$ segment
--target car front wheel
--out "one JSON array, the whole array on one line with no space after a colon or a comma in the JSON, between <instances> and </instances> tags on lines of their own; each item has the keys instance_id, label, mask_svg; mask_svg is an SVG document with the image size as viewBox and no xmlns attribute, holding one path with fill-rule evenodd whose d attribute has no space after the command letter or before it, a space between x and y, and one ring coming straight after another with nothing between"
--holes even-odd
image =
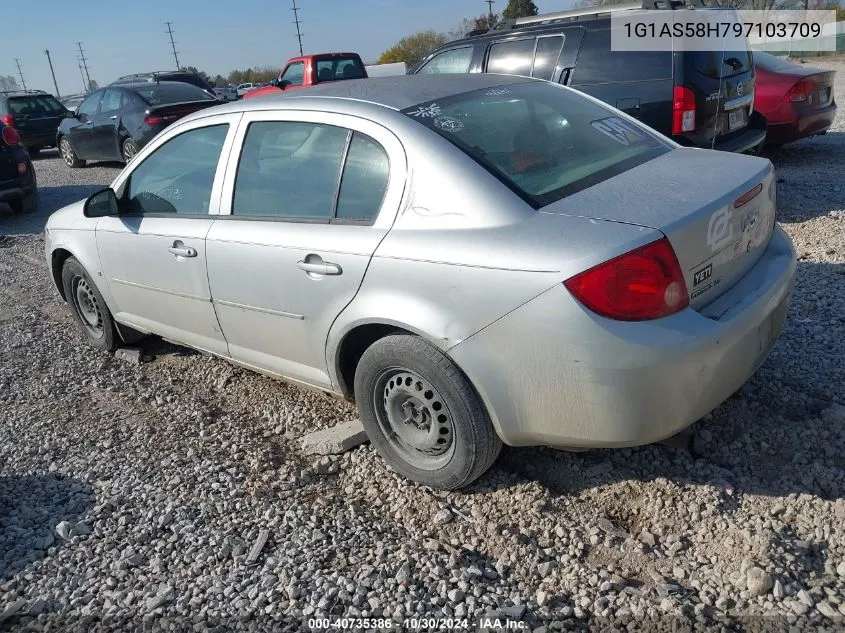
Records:
<instances>
[{"instance_id":1,"label":"car front wheel","mask_svg":"<svg viewBox=\"0 0 845 633\"><path fill-rule=\"evenodd\" d=\"M85 161L79 158L69 138L63 136L60 140L58 145L59 151L64 161L69 167L74 168L85 166Z\"/></svg>"},{"instance_id":2,"label":"car front wheel","mask_svg":"<svg viewBox=\"0 0 845 633\"><path fill-rule=\"evenodd\" d=\"M436 488L454 489L466 486L487 471L499 455L502 444L477 393L458 367L442 352L420 337L402 334L388 336L377 341L364 352L356 370L354 390L361 420L371 442L382 457L400 474L421 484Z\"/></svg>"},{"instance_id":3,"label":"car front wheel","mask_svg":"<svg viewBox=\"0 0 845 633\"><path fill-rule=\"evenodd\" d=\"M131 138L128 138L123 141L121 148L122 153L123 161L128 164L134 158L138 151L137 145L135 143Z\"/></svg>"},{"instance_id":4,"label":"car front wheel","mask_svg":"<svg viewBox=\"0 0 845 633\"><path fill-rule=\"evenodd\" d=\"M72 309L72 317L84 334L91 345L104 351L111 351L115 349L118 338L111 314L103 298L85 269L75 258L71 257L65 261L62 272L62 280L65 297Z\"/></svg>"}]
</instances>

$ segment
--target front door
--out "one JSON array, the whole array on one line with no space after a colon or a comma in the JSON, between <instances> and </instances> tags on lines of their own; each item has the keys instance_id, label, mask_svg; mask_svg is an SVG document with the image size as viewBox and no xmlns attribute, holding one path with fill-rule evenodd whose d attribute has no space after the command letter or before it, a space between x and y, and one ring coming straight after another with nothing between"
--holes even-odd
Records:
<instances>
[{"instance_id":1,"label":"front door","mask_svg":"<svg viewBox=\"0 0 845 633\"><path fill-rule=\"evenodd\" d=\"M332 387L326 364L326 343L329 330L336 317L356 295L374 251L393 223L404 186L405 157L398 140L380 126L351 117L315 113L311 114L279 113L286 120L267 120L275 115L260 112L246 115L234 145L242 145L239 162L227 172L219 218L207 236L208 268L214 306L232 358L255 368L314 385Z\"/></svg>"},{"instance_id":2,"label":"front door","mask_svg":"<svg viewBox=\"0 0 845 633\"><path fill-rule=\"evenodd\" d=\"M96 236L102 270L107 277L116 308L115 319L126 324L196 348L222 355L227 353L226 343L218 325L212 304L206 268L206 236L213 225L219 192L220 157L231 126L227 122L197 126L172 137L141 158L118 189L121 211L120 216L102 218L97 225Z\"/></svg>"},{"instance_id":3,"label":"front door","mask_svg":"<svg viewBox=\"0 0 845 633\"><path fill-rule=\"evenodd\" d=\"M93 151L93 125L104 91L102 90L93 93L84 100L77 109L73 124L68 133L76 155L83 160L96 158Z\"/></svg>"},{"instance_id":4,"label":"front door","mask_svg":"<svg viewBox=\"0 0 845 633\"><path fill-rule=\"evenodd\" d=\"M119 90L107 89L100 104L99 112L93 117L92 136L92 149L93 157L106 160L120 160L121 156L119 151L118 134L122 105L122 94Z\"/></svg>"}]
</instances>

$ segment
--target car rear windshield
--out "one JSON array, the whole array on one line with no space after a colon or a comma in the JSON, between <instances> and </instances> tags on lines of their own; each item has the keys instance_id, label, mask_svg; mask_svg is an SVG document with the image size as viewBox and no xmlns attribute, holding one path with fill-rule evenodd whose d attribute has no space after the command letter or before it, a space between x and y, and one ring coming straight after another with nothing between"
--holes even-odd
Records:
<instances>
[{"instance_id":1,"label":"car rear windshield","mask_svg":"<svg viewBox=\"0 0 845 633\"><path fill-rule=\"evenodd\" d=\"M752 68L751 53L747 50L740 51L697 51L685 53L689 56L693 68L709 77L716 79L730 77L749 72Z\"/></svg>"},{"instance_id":2,"label":"car rear windshield","mask_svg":"<svg viewBox=\"0 0 845 633\"><path fill-rule=\"evenodd\" d=\"M149 86L137 87L131 89L141 96L149 105L161 105L175 103L198 101L214 101L215 98L203 90L191 84L176 82L163 82L159 84L150 84Z\"/></svg>"},{"instance_id":3,"label":"car rear windshield","mask_svg":"<svg viewBox=\"0 0 845 633\"><path fill-rule=\"evenodd\" d=\"M319 82L347 79L362 78L366 76L362 62L356 57L339 57L328 59L317 59L317 78Z\"/></svg>"},{"instance_id":4,"label":"car rear windshield","mask_svg":"<svg viewBox=\"0 0 845 633\"><path fill-rule=\"evenodd\" d=\"M789 61L765 52L755 50L753 53L754 64L770 72L795 72L797 65Z\"/></svg>"},{"instance_id":5,"label":"car rear windshield","mask_svg":"<svg viewBox=\"0 0 845 633\"><path fill-rule=\"evenodd\" d=\"M622 116L618 112L598 104L571 90L545 82L527 82L499 86L460 94L407 108L403 112L450 141L493 174L535 208L540 208L637 166L669 151L670 147L654 133Z\"/></svg>"},{"instance_id":6,"label":"car rear windshield","mask_svg":"<svg viewBox=\"0 0 845 633\"><path fill-rule=\"evenodd\" d=\"M57 114L62 113L65 109L57 99L51 95L28 95L26 96L17 96L8 98L8 108L11 114L22 115Z\"/></svg>"}]
</instances>

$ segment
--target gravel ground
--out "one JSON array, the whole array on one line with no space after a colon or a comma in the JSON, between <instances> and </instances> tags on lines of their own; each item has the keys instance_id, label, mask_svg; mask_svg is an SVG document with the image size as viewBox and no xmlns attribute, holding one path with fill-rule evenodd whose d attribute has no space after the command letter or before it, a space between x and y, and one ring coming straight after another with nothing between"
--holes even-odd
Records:
<instances>
[{"instance_id":1,"label":"gravel ground","mask_svg":"<svg viewBox=\"0 0 845 633\"><path fill-rule=\"evenodd\" d=\"M49 151L35 162L42 194L39 214L30 218L0 216L0 628L107 630L144 626L173 630L235 629L307 629L302 619L317 615L468 618L474 625L484 615L508 617L535 631L612 627L618 630L714 629L842 629L845 625L845 186L845 107L829 135L800 142L771 155L780 175L780 218L800 253L796 293L785 332L764 366L740 392L692 428L692 451L664 446L573 454L543 448L506 449L496 466L468 491L436 493L408 483L388 470L367 445L336 459L303 457L298 449L301 435L356 416L348 405L237 369L222 361L153 340L144 344L156 360L136 366L86 347L45 274L40 233L46 214L108 183L118 171L113 165L70 171ZM845 63L825 62L839 71L836 100L845 105ZM254 565L246 557L263 529L270 535Z\"/></svg>"}]
</instances>

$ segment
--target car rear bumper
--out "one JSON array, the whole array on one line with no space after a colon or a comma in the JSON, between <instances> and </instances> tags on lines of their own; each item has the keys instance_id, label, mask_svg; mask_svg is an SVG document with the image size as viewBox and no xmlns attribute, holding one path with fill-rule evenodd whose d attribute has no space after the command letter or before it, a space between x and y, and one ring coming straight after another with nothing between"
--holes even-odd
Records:
<instances>
[{"instance_id":1,"label":"car rear bumper","mask_svg":"<svg viewBox=\"0 0 845 633\"><path fill-rule=\"evenodd\" d=\"M699 136L694 137L688 136L672 136L673 140L682 145L735 153L758 153L765 141L767 130L767 119L757 111L753 111L746 126L734 132L716 137L715 142L710 138Z\"/></svg>"},{"instance_id":2,"label":"car rear bumper","mask_svg":"<svg viewBox=\"0 0 845 633\"><path fill-rule=\"evenodd\" d=\"M812 111L805 114L799 114L796 120L792 122L779 124L769 124L766 142L774 144L782 144L825 132L831 127L836 115L836 104L831 105L817 111Z\"/></svg>"},{"instance_id":3,"label":"car rear bumper","mask_svg":"<svg viewBox=\"0 0 845 633\"><path fill-rule=\"evenodd\" d=\"M44 130L46 131L30 132L22 131L20 132L22 144L27 147L33 147L56 146L56 130Z\"/></svg>"},{"instance_id":4,"label":"car rear bumper","mask_svg":"<svg viewBox=\"0 0 845 633\"><path fill-rule=\"evenodd\" d=\"M690 309L656 321L636 323L614 321L597 316L584 308L561 286L551 289L448 351L477 389L502 440L509 445L548 445L562 447L616 447L646 444L674 435L712 410L740 388L767 356L783 326L791 297L796 267L794 248L785 233L778 227L761 259L742 280L700 313Z\"/></svg>"},{"instance_id":5,"label":"car rear bumper","mask_svg":"<svg viewBox=\"0 0 845 633\"><path fill-rule=\"evenodd\" d=\"M36 186L33 184L25 184L18 181L4 181L0 183L0 203L4 203L13 202L24 199L36 193Z\"/></svg>"}]
</instances>

